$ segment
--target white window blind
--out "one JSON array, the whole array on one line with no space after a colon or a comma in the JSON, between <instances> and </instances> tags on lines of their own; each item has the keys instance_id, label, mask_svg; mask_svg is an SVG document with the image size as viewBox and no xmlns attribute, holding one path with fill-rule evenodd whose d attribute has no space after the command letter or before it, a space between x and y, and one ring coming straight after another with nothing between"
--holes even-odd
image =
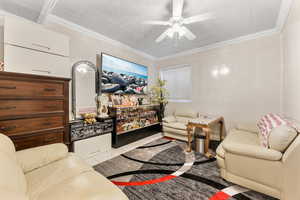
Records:
<instances>
[{"instance_id":1,"label":"white window blind","mask_svg":"<svg viewBox=\"0 0 300 200\"><path fill-rule=\"evenodd\" d=\"M191 67L187 65L182 66L170 67L169 67L161 69L160 73L162 81L163 80L167 80L166 87L170 95L168 100L175 102L190 102L192 98L192 88L191 71Z\"/></svg>"}]
</instances>

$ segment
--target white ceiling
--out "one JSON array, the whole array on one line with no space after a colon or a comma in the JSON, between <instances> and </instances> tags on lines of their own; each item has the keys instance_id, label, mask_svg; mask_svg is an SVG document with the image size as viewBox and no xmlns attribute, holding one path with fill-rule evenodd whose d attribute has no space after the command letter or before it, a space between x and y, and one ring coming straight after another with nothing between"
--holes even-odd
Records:
<instances>
[{"instance_id":1,"label":"white ceiling","mask_svg":"<svg viewBox=\"0 0 300 200\"><path fill-rule=\"evenodd\" d=\"M213 12L217 18L203 22L194 24L188 26L197 36L196 40L190 41L182 38L176 47L170 38L160 43L155 43L155 39L165 30L165 27L155 26L142 24L143 21L152 20L169 20L171 13L171 0L68 0L59 0L52 12L52 14L113 39L125 44L133 48L155 57L162 57L201 47L255 33L275 28L279 13L282 0L185 0L183 18L208 12ZM36 21L43 6L44 0L0 0L0 8L29 19Z\"/></svg>"},{"instance_id":2,"label":"white ceiling","mask_svg":"<svg viewBox=\"0 0 300 200\"><path fill-rule=\"evenodd\" d=\"M19 16L24 17L30 20L35 21L37 20L45 0L0 0L0 9L1 9Z\"/></svg>"}]
</instances>

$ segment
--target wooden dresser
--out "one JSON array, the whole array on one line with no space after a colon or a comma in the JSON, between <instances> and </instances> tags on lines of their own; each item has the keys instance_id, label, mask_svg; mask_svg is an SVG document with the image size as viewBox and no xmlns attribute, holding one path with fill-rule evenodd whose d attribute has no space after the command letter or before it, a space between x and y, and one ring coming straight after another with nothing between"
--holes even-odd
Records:
<instances>
[{"instance_id":1,"label":"wooden dresser","mask_svg":"<svg viewBox=\"0 0 300 200\"><path fill-rule=\"evenodd\" d=\"M63 78L50 77L16 73L6 72L0 72L0 133L4 134L10 137L13 141L17 150L40 146L55 143L60 143L62 142L68 145L70 144L69 127L69 79Z\"/></svg>"}]
</instances>

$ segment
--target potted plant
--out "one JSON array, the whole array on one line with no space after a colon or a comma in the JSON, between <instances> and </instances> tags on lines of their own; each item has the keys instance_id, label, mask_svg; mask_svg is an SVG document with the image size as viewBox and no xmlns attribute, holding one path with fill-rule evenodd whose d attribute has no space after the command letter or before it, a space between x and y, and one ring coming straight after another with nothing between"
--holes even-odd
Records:
<instances>
[{"instance_id":1,"label":"potted plant","mask_svg":"<svg viewBox=\"0 0 300 200\"><path fill-rule=\"evenodd\" d=\"M168 102L167 98L169 94L166 88L166 81L159 78L158 79L156 85L152 86L150 91L151 101L156 104L159 104L160 106L160 111L158 117L159 117L159 121L163 121L162 120L164 117L165 108Z\"/></svg>"}]
</instances>

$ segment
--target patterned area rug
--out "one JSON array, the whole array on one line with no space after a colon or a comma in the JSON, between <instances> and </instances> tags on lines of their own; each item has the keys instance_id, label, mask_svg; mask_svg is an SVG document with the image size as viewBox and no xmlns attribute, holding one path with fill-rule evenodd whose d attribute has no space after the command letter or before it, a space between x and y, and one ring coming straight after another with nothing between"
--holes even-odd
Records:
<instances>
[{"instance_id":1,"label":"patterned area rug","mask_svg":"<svg viewBox=\"0 0 300 200\"><path fill-rule=\"evenodd\" d=\"M153 142L95 166L95 169L121 188L130 200L221 200L275 200L274 198L237 186L227 182L220 178L218 168L215 159L208 159L198 153L185 153L186 144L178 141L172 141L165 139L160 139Z\"/></svg>"}]
</instances>

